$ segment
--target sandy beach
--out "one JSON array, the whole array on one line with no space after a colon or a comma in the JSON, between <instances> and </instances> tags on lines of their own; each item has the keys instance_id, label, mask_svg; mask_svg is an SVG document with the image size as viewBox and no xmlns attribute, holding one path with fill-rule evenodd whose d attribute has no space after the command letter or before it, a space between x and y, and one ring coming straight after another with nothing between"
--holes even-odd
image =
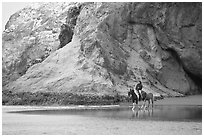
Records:
<instances>
[{"instance_id":1,"label":"sandy beach","mask_svg":"<svg viewBox=\"0 0 204 137\"><path fill-rule=\"evenodd\" d=\"M60 107L32 106L2 106L2 129L3 135L41 135L45 134L52 135L52 134L59 135L67 134L72 135L78 134L79 135L131 135L147 135L151 134L174 135L198 135L202 134L202 122L184 122L178 121L180 122L174 121L146 121L138 120L140 121L135 121L120 119L114 119L94 117L89 117L77 115L25 115L13 113L6 113L11 111L32 110L37 110L42 109L44 110L56 108L65 109L74 107L79 109L85 106L65 106ZM168 98L155 102L155 105L202 105L202 96L190 96L192 97L174 98Z\"/></svg>"}]
</instances>

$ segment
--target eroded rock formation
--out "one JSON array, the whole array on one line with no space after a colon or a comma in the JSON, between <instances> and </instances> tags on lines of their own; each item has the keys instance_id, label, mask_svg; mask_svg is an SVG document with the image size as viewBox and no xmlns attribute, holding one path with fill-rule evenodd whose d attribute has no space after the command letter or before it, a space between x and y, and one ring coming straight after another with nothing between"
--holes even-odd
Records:
<instances>
[{"instance_id":1,"label":"eroded rock formation","mask_svg":"<svg viewBox=\"0 0 204 137\"><path fill-rule=\"evenodd\" d=\"M35 12L39 11L41 14L36 14L36 20L41 17L43 11L47 13L45 9L52 9L49 13L54 17L56 14L56 20L48 17L46 22L55 23L49 30L43 29L40 31L30 31L27 33L22 33L23 37L16 37L20 34L17 28L20 26L19 21L22 17L21 14L10 19L3 34L3 79L7 85L3 88L17 92L34 92L38 91L47 92L70 92L86 94L113 94L117 93L126 95L129 87L133 86L139 80L143 81L145 91L154 93L156 95L161 95L179 96L183 94L196 93L202 86L196 82L202 80L202 47L201 43L202 31L201 23L202 17L201 13L202 9L201 3L74 3L70 4L62 3L53 3L53 9L47 3L31 11ZM74 34L72 38L68 43L58 50L59 40L56 38L59 34L60 27L63 22L72 28ZM45 50L40 50L46 47L53 47L46 58L26 69L29 61L34 60L45 55ZM38 30L44 26L41 22L41 24L34 28ZM21 11L20 13L27 15L25 12L28 8ZM11 32L12 24L17 24ZM34 43L25 39L34 39ZM34 19L28 18L32 22L36 23ZM53 29L57 29L56 33L53 34ZM12 77L17 73L19 74L14 78ZM13 48L13 42L17 43ZM35 32L33 36L29 33ZM39 34L46 32L46 34L41 35ZM45 28L50 25L44 25ZM18 73L24 70L22 74ZM38 41L35 40L38 36ZM21 25L28 25L26 23Z\"/></svg>"}]
</instances>

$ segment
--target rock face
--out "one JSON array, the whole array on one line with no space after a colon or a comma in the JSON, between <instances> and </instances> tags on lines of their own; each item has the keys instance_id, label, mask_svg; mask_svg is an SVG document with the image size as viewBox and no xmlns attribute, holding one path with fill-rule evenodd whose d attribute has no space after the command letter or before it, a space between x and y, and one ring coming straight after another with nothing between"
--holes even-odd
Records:
<instances>
[{"instance_id":1,"label":"rock face","mask_svg":"<svg viewBox=\"0 0 204 137\"><path fill-rule=\"evenodd\" d=\"M3 59L2 63L3 79L3 85L5 85L11 81L14 81L26 73L27 69L33 65L41 62L48 56L59 48L60 44L58 37L60 32L60 28L62 24L66 22L69 8L77 5L73 3L34 3L29 6L17 12L11 16L5 27L2 37L2 42L3 48L2 46L3 54L2 52Z\"/></svg>"},{"instance_id":2,"label":"rock face","mask_svg":"<svg viewBox=\"0 0 204 137\"><path fill-rule=\"evenodd\" d=\"M136 24L144 24L148 25L154 29L157 41L159 45L162 49L167 51L174 56L176 60L182 67L186 74L194 80L198 85L202 85L202 70L202 39L201 41L202 35L202 24L201 26L202 15L201 11L202 7L201 3L144 3L146 4L140 3L138 4L134 3L130 6L137 10L132 11L130 17L130 21ZM160 78L160 81L168 81L170 80L169 84L175 85L178 81L171 78L172 74L170 74L170 78L168 75L163 75L164 80ZM195 86L191 85L191 90L193 90ZM164 68L161 72L166 73ZM187 88L185 91L190 90Z\"/></svg>"},{"instance_id":3,"label":"rock face","mask_svg":"<svg viewBox=\"0 0 204 137\"><path fill-rule=\"evenodd\" d=\"M28 7L13 15L10 19L3 34L3 74L4 88L16 92L34 92L38 91L47 92L71 92L85 94L113 94L117 93L126 95L129 88L133 86L140 80L142 81L146 92L151 92L156 95L160 95L179 96L185 94L195 93L201 90L202 70L202 28L201 23L202 17L201 13L202 9L201 3L69 3L47 3L39 5L34 8ZM63 41L63 39L59 42L58 38L60 31L60 26L65 23L73 30L73 36L68 40ZM27 65L38 58L42 59L37 64ZM62 46L58 49L59 45L64 42L69 43ZM49 53L46 53L46 48L50 48ZM19 21L25 19L26 24ZM46 19L41 24L44 15Z\"/></svg>"}]
</instances>

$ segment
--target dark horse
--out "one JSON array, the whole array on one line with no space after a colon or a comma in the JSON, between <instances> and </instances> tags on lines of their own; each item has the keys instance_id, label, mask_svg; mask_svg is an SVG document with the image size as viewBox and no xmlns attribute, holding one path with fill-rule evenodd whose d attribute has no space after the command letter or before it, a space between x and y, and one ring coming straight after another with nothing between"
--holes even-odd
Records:
<instances>
[{"instance_id":1,"label":"dark horse","mask_svg":"<svg viewBox=\"0 0 204 137\"><path fill-rule=\"evenodd\" d=\"M141 100L144 101L144 102L141 108L144 106L145 106L146 101L148 101L148 108L150 104L150 100L151 101L152 105L153 108L153 102L154 98L152 93L147 93L143 91L141 91L142 96ZM134 91L135 90L131 88L129 92L128 93L129 98L131 94L132 102L133 102L133 106L132 110L134 110L136 106L137 103L138 105L139 100L140 102L139 98ZM139 92L138 94L140 94Z\"/></svg>"}]
</instances>

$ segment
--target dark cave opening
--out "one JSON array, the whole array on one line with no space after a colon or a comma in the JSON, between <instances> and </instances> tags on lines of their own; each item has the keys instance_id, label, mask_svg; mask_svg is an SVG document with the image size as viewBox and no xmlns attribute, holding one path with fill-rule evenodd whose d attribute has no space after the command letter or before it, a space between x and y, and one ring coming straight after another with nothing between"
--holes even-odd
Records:
<instances>
[{"instance_id":1,"label":"dark cave opening","mask_svg":"<svg viewBox=\"0 0 204 137\"><path fill-rule=\"evenodd\" d=\"M179 64L181 64L181 65L183 68L185 72L188 76L194 83L197 87L198 89L197 93L200 94L202 93L202 75L201 77L192 73L188 70L186 69L177 52L173 49L170 48L166 50L168 52L172 55Z\"/></svg>"},{"instance_id":2,"label":"dark cave opening","mask_svg":"<svg viewBox=\"0 0 204 137\"><path fill-rule=\"evenodd\" d=\"M170 48L166 49L167 53L168 51L176 61L183 66L183 64L178 54L174 49Z\"/></svg>"},{"instance_id":3,"label":"dark cave opening","mask_svg":"<svg viewBox=\"0 0 204 137\"><path fill-rule=\"evenodd\" d=\"M198 88L198 93L202 94L200 93L202 93L202 77L196 76L198 75L193 74L190 72L184 69L184 70L186 73L195 84Z\"/></svg>"},{"instance_id":4,"label":"dark cave opening","mask_svg":"<svg viewBox=\"0 0 204 137\"><path fill-rule=\"evenodd\" d=\"M59 35L58 38L60 42L59 48L62 48L63 47L67 44L72 41L72 38L74 33L70 26L66 24L64 24L61 26L61 30Z\"/></svg>"}]
</instances>

